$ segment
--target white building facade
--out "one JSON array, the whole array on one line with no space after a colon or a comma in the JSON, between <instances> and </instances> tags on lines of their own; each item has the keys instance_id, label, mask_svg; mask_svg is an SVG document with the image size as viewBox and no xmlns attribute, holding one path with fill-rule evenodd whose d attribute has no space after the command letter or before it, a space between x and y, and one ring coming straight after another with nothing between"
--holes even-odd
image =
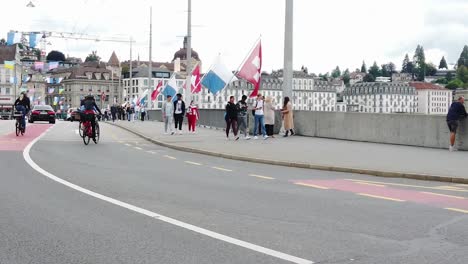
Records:
<instances>
[{"instance_id":1,"label":"white building facade","mask_svg":"<svg viewBox=\"0 0 468 264\"><path fill-rule=\"evenodd\" d=\"M446 115L449 109L452 102L452 91L437 85L431 83L417 82L413 82L409 84L416 89L418 100L418 113L432 115Z\"/></svg>"},{"instance_id":2,"label":"white building facade","mask_svg":"<svg viewBox=\"0 0 468 264\"><path fill-rule=\"evenodd\" d=\"M404 83L357 83L346 89L343 93L343 102L346 103L348 110L353 111L371 113L416 113L418 110L418 99L416 89Z\"/></svg>"}]
</instances>

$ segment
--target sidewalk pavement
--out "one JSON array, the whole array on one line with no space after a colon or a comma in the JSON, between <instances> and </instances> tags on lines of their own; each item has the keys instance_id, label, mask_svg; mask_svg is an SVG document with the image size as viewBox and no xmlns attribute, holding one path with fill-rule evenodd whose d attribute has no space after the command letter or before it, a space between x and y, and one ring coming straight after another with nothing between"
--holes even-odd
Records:
<instances>
[{"instance_id":1,"label":"sidewalk pavement","mask_svg":"<svg viewBox=\"0 0 468 264\"><path fill-rule=\"evenodd\" d=\"M234 141L231 133L231 141L226 140L225 131L197 127L197 134L189 134L185 125L183 135L164 135L164 124L160 122L139 122L118 121L114 124L160 145L180 150L239 160L286 166L345 172L367 174L377 176L406 178L461 183L468 183L468 174L467 170L468 152L449 152L448 150L396 145L361 142L298 136L284 138L279 135L274 138L264 140L260 137L256 139Z\"/></svg>"}]
</instances>

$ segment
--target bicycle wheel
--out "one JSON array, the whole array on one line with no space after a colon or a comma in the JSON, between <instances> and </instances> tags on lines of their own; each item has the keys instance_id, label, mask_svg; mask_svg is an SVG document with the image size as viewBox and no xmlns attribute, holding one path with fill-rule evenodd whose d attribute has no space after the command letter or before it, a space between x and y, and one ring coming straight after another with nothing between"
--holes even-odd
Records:
<instances>
[{"instance_id":1,"label":"bicycle wheel","mask_svg":"<svg viewBox=\"0 0 468 264\"><path fill-rule=\"evenodd\" d=\"M95 143L96 145L99 141L100 137L100 130L98 122L96 122L95 133L95 137L96 141L95 139Z\"/></svg>"},{"instance_id":2,"label":"bicycle wheel","mask_svg":"<svg viewBox=\"0 0 468 264\"><path fill-rule=\"evenodd\" d=\"M26 128L24 127L22 127L21 130L21 135L24 136Z\"/></svg>"},{"instance_id":3,"label":"bicycle wheel","mask_svg":"<svg viewBox=\"0 0 468 264\"><path fill-rule=\"evenodd\" d=\"M80 137L83 137L83 122L81 121L79 121L79 129L78 129Z\"/></svg>"},{"instance_id":4,"label":"bicycle wheel","mask_svg":"<svg viewBox=\"0 0 468 264\"><path fill-rule=\"evenodd\" d=\"M87 135L83 135L83 141L85 145L88 145L90 141L90 137Z\"/></svg>"},{"instance_id":5,"label":"bicycle wheel","mask_svg":"<svg viewBox=\"0 0 468 264\"><path fill-rule=\"evenodd\" d=\"M20 127L18 120L15 125L16 131L16 136L19 136L21 130Z\"/></svg>"}]
</instances>

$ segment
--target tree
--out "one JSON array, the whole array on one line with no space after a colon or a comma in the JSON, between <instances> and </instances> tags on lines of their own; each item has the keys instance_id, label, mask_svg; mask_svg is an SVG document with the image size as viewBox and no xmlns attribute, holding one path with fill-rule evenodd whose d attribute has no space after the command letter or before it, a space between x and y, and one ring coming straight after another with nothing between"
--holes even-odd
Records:
<instances>
[{"instance_id":1,"label":"tree","mask_svg":"<svg viewBox=\"0 0 468 264\"><path fill-rule=\"evenodd\" d=\"M413 57L414 67L415 65L415 71L417 78L418 81L424 81L426 74L426 66L424 48L420 45L418 45L415 51L415 53Z\"/></svg>"},{"instance_id":2,"label":"tree","mask_svg":"<svg viewBox=\"0 0 468 264\"><path fill-rule=\"evenodd\" d=\"M448 66L444 56L443 56L439 64L438 70L439 69L444 69L442 68L448 69Z\"/></svg>"},{"instance_id":3,"label":"tree","mask_svg":"<svg viewBox=\"0 0 468 264\"><path fill-rule=\"evenodd\" d=\"M319 74L319 78L324 81L328 81L329 79L329 73L328 72L325 74Z\"/></svg>"},{"instance_id":4,"label":"tree","mask_svg":"<svg viewBox=\"0 0 468 264\"><path fill-rule=\"evenodd\" d=\"M0 41L0 46L4 46L8 44L7 43L5 39L3 37Z\"/></svg>"},{"instance_id":5,"label":"tree","mask_svg":"<svg viewBox=\"0 0 468 264\"><path fill-rule=\"evenodd\" d=\"M48 62L49 61L65 61L65 56L62 52L54 50L50 52L49 52L46 58Z\"/></svg>"},{"instance_id":6,"label":"tree","mask_svg":"<svg viewBox=\"0 0 468 264\"><path fill-rule=\"evenodd\" d=\"M453 74L451 72L447 72L446 77L445 77L448 83L449 82L453 80Z\"/></svg>"},{"instance_id":7,"label":"tree","mask_svg":"<svg viewBox=\"0 0 468 264\"><path fill-rule=\"evenodd\" d=\"M382 70L382 76L385 77L392 77L392 74L396 71L396 67L394 63L391 62L387 64L384 64L380 67L382 67L381 72Z\"/></svg>"},{"instance_id":8,"label":"tree","mask_svg":"<svg viewBox=\"0 0 468 264\"><path fill-rule=\"evenodd\" d=\"M360 72L363 73L367 73L367 69L365 61L363 61L363 64L362 64Z\"/></svg>"},{"instance_id":9,"label":"tree","mask_svg":"<svg viewBox=\"0 0 468 264\"><path fill-rule=\"evenodd\" d=\"M402 71L400 72L405 73L413 74L411 73L413 73L413 69L409 67L411 66L408 64L412 63L410 62L408 54L406 54L402 64Z\"/></svg>"},{"instance_id":10,"label":"tree","mask_svg":"<svg viewBox=\"0 0 468 264\"><path fill-rule=\"evenodd\" d=\"M468 67L468 46L466 45L465 45L459 58L457 62L457 67L459 67L463 65Z\"/></svg>"},{"instance_id":11,"label":"tree","mask_svg":"<svg viewBox=\"0 0 468 264\"><path fill-rule=\"evenodd\" d=\"M348 86L350 82L350 74L349 69L346 69L343 74L343 81L346 86Z\"/></svg>"},{"instance_id":12,"label":"tree","mask_svg":"<svg viewBox=\"0 0 468 264\"><path fill-rule=\"evenodd\" d=\"M367 73L363 79L364 82L375 82L376 79L375 76L374 76L370 73L368 73L368 75Z\"/></svg>"},{"instance_id":13,"label":"tree","mask_svg":"<svg viewBox=\"0 0 468 264\"><path fill-rule=\"evenodd\" d=\"M122 75L126 73L129 73L130 68L129 70L129 65L124 65L123 64L122 69L121 71Z\"/></svg>"},{"instance_id":14,"label":"tree","mask_svg":"<svg viewBox=\"0 0 468 264\"><path fill-rule=\"evenodd\" d=\"M370 74L374 77L374 81L376 77L378 77L382 76L382 73L379 67L375 61L374 63L369 69L369 74Z\"/></svg>"},{"instance_id":15,"label":"tree","mask_svg":"<svg viewBox=\"0 0 468 264\"><path fill-rule=\"evenodd\" d=\"M426 63L426 75L429 76L435 76L437 72L437 70L436 66L432 63L428 63L427 65Z\"/></svg>"},{"instance_id":16,"label":"tree","mask_svg":"<svg viewBox=\"0 0 468 264\"><path fill-rule=\"evenodd\" d=\"M457 70L457 79L464 83L468 83L468 67L461 65Z\"/></svg>"},{"instance_id":17,"label":"tree","mask_svg":"<svg viewBox=\"0 0 468 264\"><path fill-rule=\"evenodd\" d=\"M87 56L85 60L85 62L98 62L102 59L97 55L97 51L92 51L92 53Z\"/></svg>"},{"instance_id":18,"label":"tree","mask_svg":"<svg viewBox=\"0 0 468 264\"><path fill-rule=\"evenodd\" d=\"M451 81L445 86L447 89L454 90L455 90L455 89L463 87L464 84L463 83L461 80L456 79Z\"/></svg>"},{"instance_id":19,"label":"tree","mask_svg":"<svg viewBox=\"0 0 468 264\"><path fill-rule=\"evenodd\" d=\"M341 76L341 71L338 65L332 72L331 76L334 78L337 78Z\"/></svg>"}]
</instances>

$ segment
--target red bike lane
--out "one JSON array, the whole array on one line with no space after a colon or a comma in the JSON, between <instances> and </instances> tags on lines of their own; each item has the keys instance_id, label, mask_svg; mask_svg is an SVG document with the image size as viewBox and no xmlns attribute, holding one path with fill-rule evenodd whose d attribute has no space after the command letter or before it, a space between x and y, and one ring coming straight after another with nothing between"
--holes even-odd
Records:
<instances>
[{"instance_id":1,"label":"red bike lane","mask_svg":"<svg viewBox=\"0 0 468 264\"><path fill-rule=\"evenodd\" d=\"M0 151L23 151L26 146L32 141L38 137L53 125L47 124L31 124L27 125L25 134L17 136L14 130L16 128L12 127L12 132L8 134L0 136Z\"/></svg>"}]
</instances>

